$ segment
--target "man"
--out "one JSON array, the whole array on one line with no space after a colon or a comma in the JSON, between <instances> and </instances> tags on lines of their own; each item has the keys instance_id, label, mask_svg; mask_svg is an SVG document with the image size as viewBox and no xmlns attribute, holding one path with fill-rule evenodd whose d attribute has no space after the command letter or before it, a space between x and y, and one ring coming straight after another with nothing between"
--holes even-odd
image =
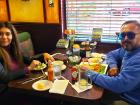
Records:
<instances>
[{"instance_id":1,"label":"man","mask_svg":"<svg viewBox=\"0 0 140 105\"><path fill-rule=\"evenodd\" d=\"M110 76L101 74L97 74L99 73L88 70L87 70L86 75L89 75L90 73L90 78L92 79L94 83L108 90L111 90L112 92L119 93L123 99L130 103L127 103L122 100L118 101L121 103L116 104L116 102L115 102L111 105L124 105L124 103L128 105L134 104L135 105L140 105L140 23L139 23L136 21L126 21L121 27L121 31L119 35L119 37L121 41L122 48L117 49L108 53L107 58L107 63L108 63L110 68L109 73ZM121 64L120 66L119 68L119 64ZM86 69L87 68L84 68L82 69ZM118 72L119 69L119 74Z\"/></svg>"}]
</instances>

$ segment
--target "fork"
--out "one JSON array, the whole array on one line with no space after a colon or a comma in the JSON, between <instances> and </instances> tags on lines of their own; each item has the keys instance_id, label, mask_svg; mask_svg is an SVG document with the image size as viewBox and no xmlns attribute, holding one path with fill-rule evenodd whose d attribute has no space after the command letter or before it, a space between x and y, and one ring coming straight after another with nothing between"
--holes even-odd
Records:
<instances>
[{"instance_id":1,"label":"fork","mask_svg":"<svg viewBox=\"0 0 140 105\"><path fill-rule=\"evenodd\" d=\"M22 82L19 83L24 84L25 84L32 81L37 80L35 79L40 79L46 77L43 75L36 78L33 78L26 80Z\"/></svg>"}]
</instances>

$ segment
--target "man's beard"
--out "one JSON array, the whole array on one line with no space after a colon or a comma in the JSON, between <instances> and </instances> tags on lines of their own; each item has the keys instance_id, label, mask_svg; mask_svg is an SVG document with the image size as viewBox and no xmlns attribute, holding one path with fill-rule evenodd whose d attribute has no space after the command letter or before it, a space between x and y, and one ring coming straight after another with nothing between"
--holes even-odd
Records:
<instances>
[{"instance_id":1,"label":"man's beard","mask_svg":"<svg viewBox=\"0 0 140 105\"><path fill-rule=\"evenodd\" d=\"M131 41L125 40L127 41L122 41L122 46L125 50L130 51L134 50L135 48Z\"/></svg>"}]
</instances>

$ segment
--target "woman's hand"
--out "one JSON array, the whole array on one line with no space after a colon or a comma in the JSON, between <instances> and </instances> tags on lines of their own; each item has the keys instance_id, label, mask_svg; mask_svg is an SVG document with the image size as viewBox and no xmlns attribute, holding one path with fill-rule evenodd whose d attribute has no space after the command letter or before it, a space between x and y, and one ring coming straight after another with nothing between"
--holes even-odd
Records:
<instances>
[{"instance_id":1,"label":"woman's hand","mask_svg":"<svg viewBox=\"0 0 140 105\"><path fill-rule=\"evenodd\" d=\"M37 60L33 60L29 66L28 65L28 69L29 71L33 70L36 66L40 64L41 62Z\"/></svg>"},{"instance_id":2,"label":"woman's hand","mask_svg":"<svg viewBox=\"0 0 140 105\"><path fill-rule=\"evenodd\" d=\"M55 60L50 54L46 53L43 54L44 58L44 61L47 62L49 60L54 61Z\"/></svg>"},{"instance_id":3,"label":"woman's hand","mask_svg":"<svg viewBox=\"0 0 140 105\"><path fill-rule=\"evenodd\" d=\"M110 76L114 76L118 75L118 68L114 67L108 70L108 75Z\"/></svg>"}]
</instances>

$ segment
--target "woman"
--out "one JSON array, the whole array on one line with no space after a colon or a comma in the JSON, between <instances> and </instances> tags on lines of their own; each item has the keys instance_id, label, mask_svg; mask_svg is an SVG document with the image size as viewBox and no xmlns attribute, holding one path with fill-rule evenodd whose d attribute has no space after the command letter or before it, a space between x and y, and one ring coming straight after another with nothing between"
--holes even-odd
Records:
<instances>
[{"instance_id":1,"label":"woman","mask_svg":"<svg viewBox=\"0 0 140 105\"><path fill-rule=\"evenodd\" d=\"M8 104L7 99L9 97L8 101L10 102L10 105L13 101L14 105L17 104L17 99L20 104L21 104L21 100L23 100L21 95L15 94L17 93L11 94L8 90L6 91L2 91L4 90L5 90L7 86L6 84L10 81L26 75L26 73L29 73L29 71L34 69L39 63L41 62L36 59L40 58L40 60L55 60L47 53L39 54L39 55L32 57L29 59L26 58L22 56L21 51L20 53L19 45L17 37L17 33L13 25L9 23L5 22L6 23L0 23L0 91L1 99L0 103L4 102L4 104ZM23 101L28 102L28 100L25 101L25 96ZM27 64L30 66L25 66L25 64ZM2 95L1 91L2 92L4 93ZM16 96L16 101L15 99ZM35 59L37 60L34 60Z\"/></svg>"},{"instance_id":2,"label":"woman","mask_svg":"<svg viewBox=\"0 0 140 105\"><path fill-rule=\"evenodd\" d=\"M25 63L29 64L28 63L26 58L26 62L23 61L23 57L20 51L19 46L18 40L17 37L17 33L13 25L9 23L5 22L6 23L0 23L0 83L2 83L9 82L9 81L25 75L27 73L29 73L29 71L34 69L34 67L38 65L41 62L37 60L33 60L32 60L31 64L29 66L25 67L24 63ZM44 56L43 55L42 53L42 56L45 57L45 59L49 59L53 60L53 59L49 54L45 53L44 52ZM33 57L31 58L33 59Z\"/></svg>"}]
</instances>

